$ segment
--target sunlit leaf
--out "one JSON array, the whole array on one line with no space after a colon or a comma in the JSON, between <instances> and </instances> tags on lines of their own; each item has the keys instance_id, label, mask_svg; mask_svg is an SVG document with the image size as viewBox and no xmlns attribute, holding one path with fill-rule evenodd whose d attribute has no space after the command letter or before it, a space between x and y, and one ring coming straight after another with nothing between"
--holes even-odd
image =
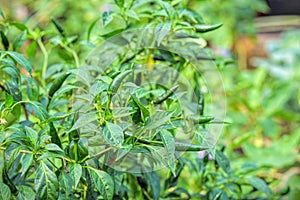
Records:
<instances>
[{"instance_id":1,"label":"sunlit leaf","mask_svg":"<svg viewBox=\"0 0 300 200\"><path fill-rule=\"evenodd\" d=\"M11 192L9 188L6 184L0 182L0 199L2 200L11 199Z\"/></svg>"},{"instance_id":2,"label":"sunlit leaf","mask_svg":"<svg viewBox=\"0 0 300 200\"><path fill-rule=\"evenodd\" d=\"M106 141L112 145L114 146L118 146L122 144L124 140L124 136L122 128L116 124L114 124L110 122L106 122L105 127L103 129L103 133Z\"/></svg>"},{"instance_id":3,"label":"sunlit leaf","mask_svg":"<svg viewBox=\"0 0 300 200\"><path fill-rule=\"evenodd\" d=\"M24 176L32 164L33 160L33 154L24 154L22 158L22 162L21 160L22 166L22 172L21 176Z\"/></svg>"},{"instance_id":4,"label":"sunlit leaf","mask_svg":"<svg viewBox=\"0 0 300 200\"><path fill-rule=\"evenodd\" d=\"M169 22L165 23L161 23L156 26L155 31L155 36L158 46L159 46L163 39L167 36L171 29L171 23Z\"/></svg>"},{"instance_id":5,"label":"sunlit leaf","mask_svg":"<svg viewBox=\"0 0 300 200\"><path fill-rule=\"evenodd\" d=\"M30 75L32 72L32 65L22 54L15 52L9 51L5 51L5 54L9 55L12 59L13 59L20 65L26 69L29 73ZM0 52L2 52L1 50Z\"/></svg>"},{"instance_id":6,"label":"sunlit leaf","mask_svg":"<svg viewBox=\"0 0 300 200\"><path fill-rule=\"evenodd\" d=\"M65 190L67 196L71 193L72 189L72 179L70 173L62 172L61 171L59 179L60 187L64 189L62 190Z\"/></svg>"},{"instance_id":7,"label":"sunlit leaf","mask_svg":"<svg viewBox=\"0 0 300 200\"><path fill-rule=\"evenodd\" d=\"M114 190L114 183L110 175L103 171L98 170L93 168L88 168L96 188L100 193L105 200L110 200L113 198Z\"/></svg>"},{"instance_id":8,"label":"sunlit leaf","mask_svg":"<svg viewBox=\"0 0 300 200\"><path fill-rule=\"evenodd\" d=\"M49 200L57 199L59 192L59 185L58 180L53 170L48 167L47 164L41 161L37 169L35 177L35 182L34 180L36 192L38 199L42 199Z\"/></svg>"},{"instance_id":9,"label":"sunlit leaf","mask_svg":"<svg viewBox=\"0 0 300 200\"><path fill-rule=\"evenodd\" d=\"M271 191L267 184L266 183L266 182L259 178L255 177L250 177L252 178L248 178L247 180L252 186L258 190L263 192L268 196L270 196L272 192Z\"/></svg>"},{"instance_id":10,"label":"sunlit leaf","mask_svg":"<svg viewBox=\"0 0 300 200\"><path fill-rule=\"evenodd\" d=\"M79 164L75 164L71 166L70 169L70 174L73 181L73 184L74 188L77 188L79 182L82 175L82 166Z\"/></svg>"},{"instance_id":11,"label":"sunlit leaf","mask_svg":"<svg viewBox=\"0 0 300 200\"><path fill-rule=\"evenodd\" d=\"M167 159L168 166L174 176L175 176L175 143L173 135L168 131L164 129L161 129L160 132L160 136L163 142L165 149L164 147L164 152L161 153L164 154Z\"/></svg>"},{"instance_id":12,"label":"sunlit leaf","mask_svg":"<svg viewBox=\"0 0 300 200\"><path fill-rule=\"evenodd\" d=\"M21 185L17 187L18 189L18 191L17 200L35 200L35 193L30 187Z\"/></svg>"}]
</instances>

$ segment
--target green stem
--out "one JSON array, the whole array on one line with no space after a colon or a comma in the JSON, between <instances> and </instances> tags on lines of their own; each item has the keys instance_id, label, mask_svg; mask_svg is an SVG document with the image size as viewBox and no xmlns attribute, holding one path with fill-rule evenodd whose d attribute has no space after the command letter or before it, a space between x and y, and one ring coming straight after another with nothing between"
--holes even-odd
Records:
<instances>
[{"instance_id":1,"label":"green stem","mask_svg":"<svg viewBox=\"0 0 300 200\"><path fill-rule=\"evenodd\" d=\"M41 39L40 37L37 41L38 44L41 50L44 57L42 72L42 76L43 80L45 79L46 71L47 71L48 59L48 53L44 45L41 40Z\"/></svg>"},{"instance_id":2,"label":"green stem","mask_svg":"<svg viewBox=\"0 0 300 200\"><path fill-rule=\"evenodd\" d=\"M72 54L74 58L75 62L76 68L79 68L80 67L79 63L79 59L77 53L73 50L72 49Z\"/></svg>"},{"instance_id":3,"label":"green stem","mask_svg":"<svg viewBox=\"0 0 300 200\"><path fill-rule=\"evenodd\" d=\"M55 170L59 170L59 168L54 164L56 163L53 163L50 159L46 159L57 169Z\"/></svg>"},{"instance_id":4,"label":"green stem","mask_svg":"<svg viewBox=\"0 0 300 200\"><path fill-rule=\"evenodd\" d=\"M25 150L20 150L20 153L33 154L35 154L31 151ZM5 151L6 149L6 147L0 147L0 151L1 150Z\"/></svg>"},{"instance_id":5,"label":"green stem","mask_svg":"<svg viewBox=\"0 0 300 200\"><path fill-rule=\"evenodd\" d=\"M75 50L72 49L66 45L62 45L63 49L64 48L71 53L74 59L76 68L79 68L80 67L79 63L79 59L77 54Z\"/></svg>"},{"instance_id":6,"label":"green stem","mask_svg":"<svg viewBox=\"0 0 300 200\"><path fill-rule=\"evenodd\" d=\"M78 163L78 140L74 140L74 150L75 162Z\"/></svg>"},{"instance_id":7,"label":"green stem","mask_svg":"<svg viewBox=\"0 0 300 200\"><path fill-rule=\"evenodd\" d=\"M105 149L94 155L88 156L87 156L80 161L80 163L82 163L86 161L87 160L91 159L95 157L100 156L108 151L112 149L112 147L108 147L110 148Z\"/></svg>"}]
</instances>

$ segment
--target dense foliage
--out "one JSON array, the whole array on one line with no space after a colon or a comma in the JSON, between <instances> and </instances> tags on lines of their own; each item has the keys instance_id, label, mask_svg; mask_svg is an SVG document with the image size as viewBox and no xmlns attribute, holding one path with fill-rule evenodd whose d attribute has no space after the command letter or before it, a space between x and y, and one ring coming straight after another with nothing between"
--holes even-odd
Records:
<instances>
[{"instance_id":1,"label":"dense foliage","mask_svg":"<svg viewBox=\"0 0 300 200\"><path fill-rule=\"evenodd\" d=\"M95 13L82 17L84 10L94 10L93 5L80 0L78 6L63 0L60 9L56 10L51 18L43 18L43 12L35 12L35 4L31 7L33 14L22 22L15 22L13 16L6 17L6 13L0 10L1 22L0 83L0 151L3 159L0 167L2 178L0 185L0 199L272 199L288 193L288 187L276 194L269 188L277 181L266 172L273 168L289 167L295 164L297 156L292 153L299 143L299 131L294 131L299 118L295 117L298 111L299 99L294 91L297 87L298 75L296 50L286 56L294 55L290 74L278 77L278 69L273 68L274 63L281 65L285 58L277 59L288 43L289 35L282 42L271 47L270 51L274 58L270 60L256 60L263 69L241 72L230 67L222 72L229 105L228 120L233 123L225 131L225 136L221 143L227 145L216 148L216 143L225 120L219 114L219 96L223 97L223 90L215 64L224 67L228 61L214 58L207 47L207 41L203 39L206 32L218 32L227 35L226 43L230 44L234 41L232 33L225 33L220 20L209 11L212 4L202 2L202 14L193 9L198 6L188 1L136 0L127 1L115 0L113 4L108 4L99 18ZM283 135L279 133L287 134L285 138L266 148L262 143L267 137L274 141ZM250 20L254 10L264 10L265 6L259 2L244 19ZM287 131L281 131L277 119L282 123L290 120ZM206 16L212 20L216 19L215 24L206 24ZM230 162L225 154L231 155L235 162ZM47 1L36 1L39 7ZM213 71L212 76L206 77L207 71ZM252 141L253 134L258 136ZM237 10L232 6L233 14ZM238 153L239 147L244 152ZM282 96L283 91L289 93ZM69 15L63 11L75 14ZM243 28L242 23L237 26Z\"/></svg>"}]
</instances>

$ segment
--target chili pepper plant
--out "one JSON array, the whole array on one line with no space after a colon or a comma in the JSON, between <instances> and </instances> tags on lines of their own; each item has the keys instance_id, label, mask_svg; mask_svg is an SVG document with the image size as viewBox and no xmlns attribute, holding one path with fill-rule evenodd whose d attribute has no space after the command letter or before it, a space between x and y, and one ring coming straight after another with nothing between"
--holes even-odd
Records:
<instances>
[{"instance_id":1,"label":"chili pepper plant","mask_svg":"<svg viewBox=\"0 0 300 200\"><path fill-rule=\"evenodd\" d=\"M221 150L215 150L218 133L214 133L210 127L223 125L224 121L213 114L213 101L209 97L209 88L205 82L205 70L210 67L215 70L213 60L206 48L206 41L202 38L202 34L220 28L223 24L206 24L199 13L189 7L188 2L183 1L139 0L124 1L115 0L111 10L105 12L86 27L86 31L70 36L66 25L54 15L45 28L33 27L21 22L13 22L6 20L4 12L0 12L1 19L0 23L2 44L0 52L0 149L2 158L0 192L1 199L174 199L209 199L268 198L272 194L264 180L251 176L247 170L239 173L232 169L228 160ZM188 184L182 186L182 177L187 177L182 172L189 173L194 180L199 180L197 190L191 190ZM207 156L199 158L197 151L205 151ZM215 160L208 159L208 152Z\"/></svg>"}]
</instances>

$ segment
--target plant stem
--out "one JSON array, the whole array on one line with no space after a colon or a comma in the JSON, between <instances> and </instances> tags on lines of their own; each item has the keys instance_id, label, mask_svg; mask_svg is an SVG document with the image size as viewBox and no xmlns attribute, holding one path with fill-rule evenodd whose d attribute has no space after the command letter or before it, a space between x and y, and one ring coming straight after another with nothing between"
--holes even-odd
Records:
<instances>
[{"instance_id":1,"label":"plant stem","mask_svg":"<svg viewBox=\"0 0 300 200\"><path fill-rule=\"evenodd\" d=\"M44 81L46 73L47 69L48 61L48 53L42 41L41 42L41 38L40 37L37 41L38 44L41 50L44 57L43 65L42 70L42 78Z\"/></svg>"},{"instance_id":2,"label":"plant stem","mask_svg":"<svg viewBox=\"0 0 300 200\"><path fill-rule=\"evenodd\" d=\"M94 155L88 156L87 156L83 159L79 162L82 163L89 159L91 159L95 157L100 156L108 151L112 149L112 147L108 147L110 148L105 149Z\"/></svg>"},{"instance_id":3,"label":"plant stem","mask_svg":"<svg viewBox=\"0 0 300 200\"><path fill-rule=\"evenodd\" d=\"M77 164L78 160L78 140L73 140L74 142L74 151L75 161Z\"/></svg>"}]
</instances>

